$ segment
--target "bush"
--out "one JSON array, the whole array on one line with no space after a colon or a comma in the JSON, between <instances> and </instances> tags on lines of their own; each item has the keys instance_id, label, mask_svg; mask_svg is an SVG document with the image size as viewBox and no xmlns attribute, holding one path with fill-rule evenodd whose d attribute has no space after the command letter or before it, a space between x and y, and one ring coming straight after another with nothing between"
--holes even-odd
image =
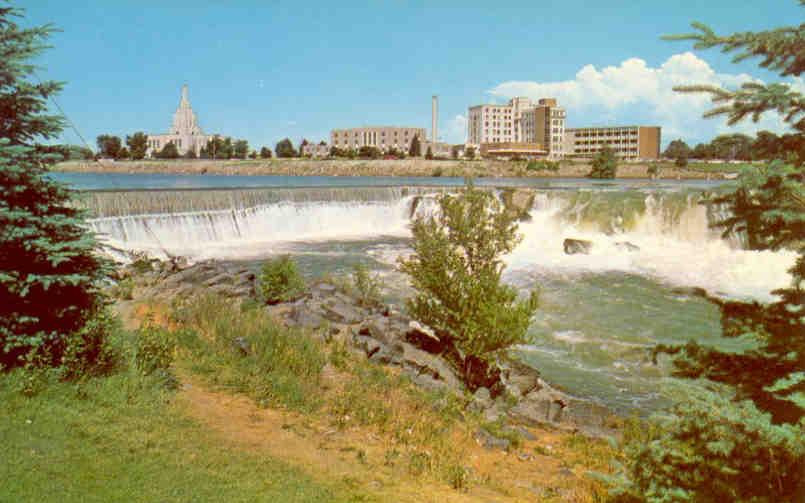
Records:
<instances>
[{"instance_id":1,"label":"bush","mask_svg":"<svg viewBox=\"0 0 805 503\"><path fill-rule=\"evenodd\" d=\"M514 344L523 343L530 319L537 306L537 292L532 292L526 301L517 301L517 290L501 282L503 255L512 251L520 239L515 220L492 193L476 189L470 183L462 194L443 194L439 199L440 211L434 215L415 219L412 226L414 254L400 262L400 269L409 275L417 294L406 304L413 317L432 327L445 345L445 352L459 367L470 389L494 386L500 380L490 365L499 353Z\"/></svg>"},{"instance_id":2,"label":"bush","mask_svg":"<svg viewBox=\"0 0 805 503\"><path fill-rule=\"evenodd\" d=\"M150 375L160 371L167 371L173 362L176 345L176 338L172 332L156 324L149 318L137 332L134 360L135 367L144 375Z\"/></svg>"},{"instance_id":3,"label":"bush","mask_svg":"<svg viewBox=\"0 0 805 503\"><path fill-rule=\"evenodd\" d=\"M592 161L592 170L587 176L591 178L604 179L612 179L616 177L617 165L618 165L616 155L613 150L607 147L603 147L598 153Z\"/></svg>"},{"instance_id":4,"label":"bush","mask_svg":"<svg viewBox=\"0 0 805 503\"><path fill-rule=\"evenodd\" d=\"M558 172L560 168L560 163L557 161L550 161L546 160L538 161L532 161L527 162L526 169L528 171L543 171Z\"/></svg>"},{"instance_id":5,"label":"bush","mask_svg":"<svg viewBox=\"0 0 805 503\"><path fill-rule=\"evenodd\" d=\"M359 263L354 268L352 274L352 282L359 304L365 307L376 307L382 304L382 299L381 292L383 283L378 274L371 274L366 266Z\"/></svg>"},{"instance_id":6,"label":"bush","mask_svg":"<svg viewBox=\"0 0 805 503\"><path fill-rule=\"evenodd\" d=\"M121 330L119 322L108 309L103 308L97 310L94 317L89 320L82 328L66 339L66 343L63 353L60 371L61 379L72 380L109 374L117 365L120 357L117 349L113 347L111 340L113 334Z\"/></svg>"},{"instance_id":7,"label":"bush","mask_svg":"<svg viewBox=\"0 0 805 503\"><path fill-rule=\"evenodd\" d=\"M678 167L683 168L687 166L688 164L688 160L686 157L680 156L675 159L675 166Z\"/></svg>"},{"instance_id":8,"label":"bush","mask_svg":"<svg viewBox=\"0 0 805 503\"><path fill-rule=\"evenodd\" d=\"M290 301L300 297L305 289L305 283L297 268L295 263L288 255L266 261L257 279L256 291L259 299L263 302L270 304Z\"/></svg>"}]
</instances>

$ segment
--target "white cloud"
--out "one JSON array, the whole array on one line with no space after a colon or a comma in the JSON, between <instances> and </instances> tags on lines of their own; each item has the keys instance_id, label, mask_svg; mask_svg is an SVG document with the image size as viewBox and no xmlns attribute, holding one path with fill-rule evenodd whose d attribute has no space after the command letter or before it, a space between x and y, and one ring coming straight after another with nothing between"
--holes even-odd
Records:
<instances>
[{"instance_id":1,"label":"white cloud","mask_svg":"<svg viewBox=\"0 0 805 503\"><path fill-rule=\"evenodd\" d=\"M723 74L715 72L708 63L690 51L672 56L657 68L651 68L643 59L633 58L625 60L618 66L608 66L599 70L592 65L583 66L571 80L553 82L515 81L503 82L488 92L495 97L508 98L515 96L527 96L531 98L554 97L568 110L568 123L570 127L619 123L637 123L663 126L663 143L679 137L692 142L712 139L715 135L730 132L753 133L762 129L784 132L789 130L777 113L766 113L756 125L749 120L734 127L727 127L723 118L701 119L702 113L711 106L709 95L676 93L672 88L677 85L708 84L734 88L748 81L760 81L745 73ZM790 85L797 89L805 89L802 78L790 80Z\"/></svg>"},{"instance_id":2,"label":"white cloud","mask_svg":"<svg viewBox=\"0 0 805 503\"><path fill-rule=\"evenodd\" d=\"M459 114L449 120L443 132L439 135L441 140L450 143L462 143L466 141L467 120L466 116Z\"/></svg>"}]
</instances>

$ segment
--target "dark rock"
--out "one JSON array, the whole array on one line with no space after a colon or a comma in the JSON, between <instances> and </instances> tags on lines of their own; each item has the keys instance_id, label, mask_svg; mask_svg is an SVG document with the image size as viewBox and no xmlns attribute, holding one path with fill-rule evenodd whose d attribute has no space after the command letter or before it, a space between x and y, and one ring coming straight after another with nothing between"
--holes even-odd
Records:
<instances>
[{"instance_id":1,"label":"dark rock","mask_svg":"<svg viewBox=\"0 0 805 503\"><path fill-rule=\"evenodd\" d=\"M593 246L592 242L587 240L571 239L569 238L564 240L563 244L564 252L569 255L578 254L589 254Z\"/></svg>"},{"instance_id":2,"label":"dark rock","mask_svg":"<svg viewBox=\"0 0 805 503\"><path fill-rule=\"evenodd\" d=\"M511 417L524 423L529 425L550 424L556 424L562 421L562 415L567 404L566 395L547 387L545 387L537 391L533 391L527 395L516 405L510 409L509 413Z\"/></svg>"},{"instance_id":3,"label":"dark rock","mask_svg":"<svg viewBox=\"0 0 805 503\"><path fill-rule=\"evenodd\" d=\"M204 281L203 284L205 286L212 286L230 282L231 276L227 273L224 272L216 275L211 278Z\"/></svg>"},{"instance_id":4,"label":"dark rock","mask_svg":"<svg viewBox=\"0 0 805 503\"><path fill-rule=\"evenodd\" d=\"M354 345L366 353L367 358L370 358L384 348L384 346L374 338L362 335L356 335L353 339Z\"/></svg>"},{"instance_id":5,"label":"dark rock","mask_svg":"<svg viewBox=\"0 0 805 503\"><path fill-rule=\"evenodd\" d=\"M615 248L621 251L631 252L635 252L640 251L640 247L634 244L627 241L621 242L615 242Z\"/></svg>"},{"instance_id":6,"label":"dark rock","mask_svg":"<svg viewBox=\"0 0 805 503\"><path fill-rule=\"evenodd\" d=\"M408 329L405 335L406 341L421 349L430 353L437 354L441 353L446 349L445 345L430 327L425 326L414 320L408 323Z\"/></svg>"}]
</instances>

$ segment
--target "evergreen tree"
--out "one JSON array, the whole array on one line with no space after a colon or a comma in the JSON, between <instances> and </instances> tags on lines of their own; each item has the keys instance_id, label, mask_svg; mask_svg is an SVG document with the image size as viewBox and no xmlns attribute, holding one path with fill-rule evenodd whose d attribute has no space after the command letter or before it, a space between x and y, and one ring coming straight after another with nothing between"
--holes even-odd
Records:
<instances>
[{"instance_id":1,"label":"evergreen tree","mask_svg":"<svg viewBox=\"0 0 805 503\"><path fill-rule=\"evenodd\" d=\"M690 342L681 346L659 346L655 352L674 354L674 373L677 377L699 379L704 386L690 390L662 422L661 434L627 445L627 465L613 492L614 500L627 502L668 501L805 502L805 269L805 174L802 167L774 162L762 168L746 170L736 188L713 199L715 203L726 205L732 215L717 224L728 233L739 231L746 234L749 248L761 250L793 249L799 256L791 270L792 284L775 292L779 300L768 304L720 300L722 335L741 342L740 348L727 351ZM800 76L805 66L805 28L783 28L759 33L745 32L721 38L704 25L693 25L702 33L668 38L697 40L696 48L721 46L724 52L740 51L736 60L762 55L762 66L786 75ZM776 109L797 131L802 141L802 97L784 84L751 84L732 92L707 86L684 86L680 92L709 92L720 106L708 112L706 116L727 115L730 125L750 116L756 122L762 113Z\"/></svg>"},{"instance_id":2,"label":"evergreen tree","mask_svg":"<svg viewBox=\"0 0 805 503\"><path fill-rule=\"evenodd\" d=\"M421 154L421 145L419 140L418 135L414 135L411 143L409 149L409 156L414 157L419 157Z\"/></svg>"},{"instance_id":3,"label":"evergreen tree","mask_svg":"<svg viewBox=\"0 0 805 503\"><path fill-rule=\"evenodd\" d=\"M276 144L275 153L278 158L287 158L296 156L296 152L290 139L286 138Z\"/></svg>"},{"instance_id":4,"label":"evergreen tree","mask_svg":"<svg viewBox=\"0 0 805 503\"><path fill-rule=\"evenodd\" d=\"M434 158L432 150L430 146L429 145L426 151L425 157L427 160L431 160Z\"/></svg>"},{"instance_id":5,"label":"evergreen tree","mask_svg":"<svg viewBox=\"0 0 805 503\"><path fill-rule=\"evenodd\" d=\"M57 156L41 153L35 147L35 142L56 137L63 128L63 118L48 114L47 100L62 89L61 82L32 80L34 69L30 61L47 48L46 40L54 30L48 25L27 29L17 25L13 18L21 16L21 10L0 6L0 104L0 368L20 365L27 356L40 364L61 365L70 344L99 306L98 282L103 274L104 264L93 252L95 241L83 225L82 213L70 204L71 192L45 175ZM96 354L93 348L85 347L87 359Z\"/></svg>"},{"instance_id":6,"label":"evergreen tree","mask_svg":"<svg viewBox=\"0 0 805 503\"><path fill-rule=\"evenodd\" d=\"M666 149L663 153L663 157L671 159L677 159L682 157L686 158L690 157L691 151L690 147L681 139L677 139L672 141L671 141Z\"/></svg>"},{"instance_id":7,"label":"evergreen tree","mask_svg":"<svg viewBox=\"0 0 805 503\"><path fill-rule=\"evenodd\" d=\"M265 159L270 159L272 156L272 150L266 147L262 147L259 154L260 158Z\"/></svg>"}]
</instances>

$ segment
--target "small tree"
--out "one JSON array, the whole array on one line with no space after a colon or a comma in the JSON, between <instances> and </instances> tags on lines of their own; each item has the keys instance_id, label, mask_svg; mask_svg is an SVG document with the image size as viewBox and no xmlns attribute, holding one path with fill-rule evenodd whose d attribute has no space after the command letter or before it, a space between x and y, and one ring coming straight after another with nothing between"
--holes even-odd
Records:
<instances>
[{"instance_id":1,"label":"small tree","mask_svg":"<svg viewBox=\"0 0 805 503\"><path fill-rule=\"evenodd\" d=\"M131 154L131 158L134 160L140 160L145 157L148 147L148 136L142 132L137 132L130 136L126 136L126 143Z\"/></svg>"},{"instance_id":2,"label":"small tree","mask_svg":"<svg viewBox=\"0 0 805 503\"><path fill-rule=\"evenodd\" d=\"M306 138L303 138L300 143L298 151L298 156L301 157L304 155L304 147L308 146L310 144Z\"/></svg>"},{"instance_id":3,"label":"small tree","mask_svg":"<svg viewBox=\"0 0 805 503\"><path fill-rule=\"evenodd\" d=\"M499 378L491 364L500 353L514 344L523 342L531 317L537 306L537 292L531 292L528 300L518 301L517 290L501 282L503 263L500 257L512 251L521 238L517 233L517 223L492 192L475 189L471 184L460 194L446 194L439 197L439 210L435 215L415 218L412 227L414 254L400 262L400 269L409 275L417 293L407 304L412 316L432 327L445 346L445 352L461 371L468 386L473 390L480 386L494 387Z\"/></svg>"},{"instance_id":4,"label":"small tree","mask_svg":"<svg viewBox=\"0 0 805 503\"><path fill-rule=\"evenodd\" d=\"M419 140L418 135L414 135L409 148L409 156L414 157L419 157L421 154L421 145Z\"/></svg>"},{"instance_id":5,"label":"small tree","mask_svg":"<svg viewBox=\"0 0 805 503\"><path fill-rule=\"evenodd\" d=\"M84 338L80 333L100 307L99 283L104 274L104 264L94 252L95 240L87 230L83 215L71 201L71 192L47 176L48 169L60 156L40 152L33 144L38 140L56 138L62 130L63 118L48 114L48 100L61 90L62 85L54 81L40 82L35 76L31 60L47 48L46 40L54 30L49 26L21 29L12 19L21 16L21 11L0 5L0 73L2 80L0 87L0 311L0 369L20 365L28 357L34 357L36 364L63 365L66 353L84 360L97 358L105 336ZM83 346L79 351L75 346L74 340Z\"/></svg>"},{"instance_id":6,"label":"small tree","mask_svg":"<svg viewBox=\"0 0 805 503\"><path fill-rule=\"evenodd\" d=\"M663 157L671 159L677 159L681 157L689 157L691 153L691 149L685 142L680 139L676 139L671 142L663 153Z\"/></svg>"},{"instance_id":7,"label":"small tree","mask_svg":"<svg viewBox=\"0 0 805 503\"><path fill-rule=\"evenodd\" d=\"M171 141L166 144L155 156L160 159L178 159L180 156L179 152L175 144Z\"/></svg>"},{"instance_id":8,"label":"small tree","mask_svg":"<svg viewBox=\"0 0 805 503\"><path fill-rule=\"evenodd\" d=\"M433 154L431 146L428 146L427 150L426 151L425 158L428 160L433 160L434 157Z\"/></svg>"},{"instance_id":9,"label":"small tree","mask_svg":"<svg viewBox=\"0 0 805 503\"><path fill-rule=\"evenodd\" d=\"M122 143L120 137L104 134L98 136L96 140L99 154L103 157L114 159L118 159L122 148Z\"/></svg>"},{"instance_id":10,"label":"small tree","mask_svg":"<svg viewBox=\"0 0 805 503\"><path fill-rule=\"evenodd\" d=\"M283 256L265 262L257 279L256 292L259 299L263 302L270 304L275 304L281 302L287 302L298 298L303 294L305 287L304 281L298 270L295 262L288 256Z\"/></svg>"},{"instance_id":11,"label":"small tree","mask_svg":"<svg viewBox=\"0 0 805 503\"><path fill-rule=\"evenodd\" d=\"M233 147L233 157L240 159L246 159L249 152L249 145L247 140L235 140Z\"/></svg>"},{"instance_id":12,"label":"small tree","mask_svg":"<svg viewBox=\"0 0 805 503\"><path fill-rule=\"evenodd\" d=\"M453 160L458 159L459 155L459 147L454 145L451 149L451 156Z\"/></svg>"},{"instance_id":13,"label":"small tree","mask_svg":"<svg viewBox=\"0 0 805 503\"><path fill-rule=\"evenodd\" d=\"M469 160L475 160L476 150L474 147L470 146L465 148L465 157Z\"/></svg>"},{"instance_id":14,"label":"small tree","mask_svg":"<svg viewBox=\"0 0 805 503\"><path fill-rule=\"evenodd\" d=\"M275 149L275 153L278 158L288 158L296 156L296 152L290 139L286 138L276 144Z\"/></svg>"},{"instance_id":15,"label":"small tree","mask_svg":"<svg viewBox=\"0 0 805 503\"><path fill-rule=\"evenodd\" d=\"M184 155L184 158L188 160L193 160L198 158L194 146L190 146Z\"/></svg>"},{"instance_id":16,"label":"small tree","mask_svg":"<svg viewBox=\"0 0 805 503\"><path fill-rule=\"evenodd\" d=\"M592 170L587 176L591 178L604 179L614 179L616 176L617 168L618 164L615 152L607 146L604 146L595 156L592 162Z\"/></svg>"},{"instance_id":17,"label":"small tree","mask_svg":"<svg viewBox=\"0 0 805 503\"><path fill-rule=\"evenodd\" d=\"M687 167L688 163L688 160L686 156L680 156L675 159L675 166L681 168Z\"/></svg>"},{"instance_id":18,"label":"small tree","mask_svg":"<svg viewBox=\"0 0 805 503\"><path fill-rule=\"evenodd\" d=\"M261 147L259 155L261 159L268 159L272 158L272 152L270 148L266 147Z\"/></svg>"}]
</instances>

